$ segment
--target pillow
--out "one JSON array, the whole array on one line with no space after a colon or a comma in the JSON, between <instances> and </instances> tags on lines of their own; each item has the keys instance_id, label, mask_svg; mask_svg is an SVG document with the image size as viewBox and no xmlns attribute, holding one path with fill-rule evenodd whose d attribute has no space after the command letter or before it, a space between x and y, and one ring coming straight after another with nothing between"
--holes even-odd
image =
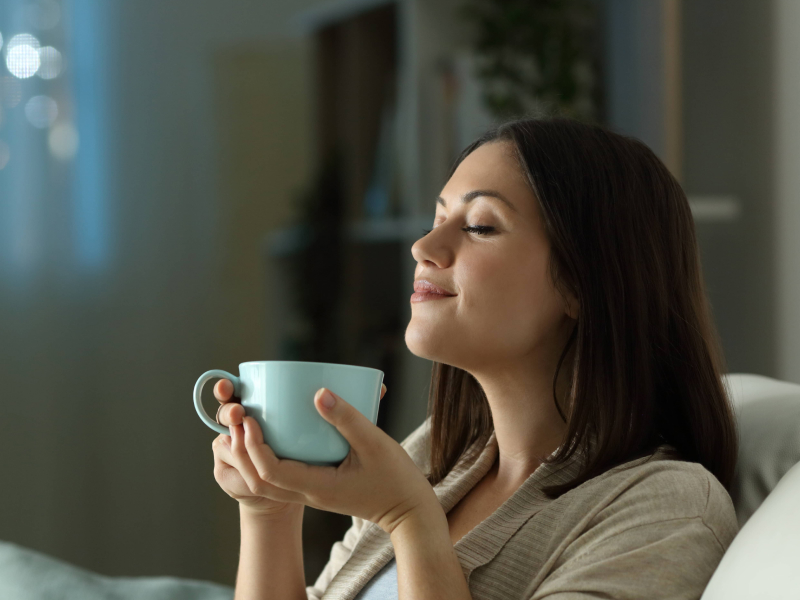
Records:
<instances>
[{"instance_id":1,"label":"pillow","mask_svg":"<svg viewBox=\"0 0 800 600\"><path fill-rule=\"evenodd\" d=\"M728 374L722 378L728 386L736 414L740 437L740 448L734 480L730 491L740 527L744 525L787 472L800 461L800 385L753 374Z\"/></svg>"},{"instance_id":2,"label":"pillow","mask_svg":"<svg viewBox=\"0 0 800 600\"><path fill-rule=\"evenodd\" d=\"M172 577L111 577L103 576L12 543L0 542L0 598L19 600L50 600L55 598L69 600L232 600L235 591L231 587L209 582Z\"/></svg>"},{"instance_id":3,"label":"pillow","mask_svg":"<svg viewBox=\"0 0 800 600\"><path fill-rule=\"evenodd\" d=\"M712 576L700 600L782 600L799 597L800 591L800 462L784 476L735 537Z\"/></svg>"}]
</instances>

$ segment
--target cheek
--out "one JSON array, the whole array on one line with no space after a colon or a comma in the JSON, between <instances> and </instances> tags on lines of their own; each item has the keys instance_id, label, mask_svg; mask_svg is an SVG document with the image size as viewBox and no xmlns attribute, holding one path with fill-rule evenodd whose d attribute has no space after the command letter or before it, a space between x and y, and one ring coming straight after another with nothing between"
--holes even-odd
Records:
<instances>
[{"instance_id":1,"label":"cheek","mask_svg":"<svg viewBox=\"0 0 800 600\"><path fill-rule=\"evenodd\" d=\"M464 308L471 323L481 322L484 326L511 339L528 340L545 336L548 328L562 311L557 293L553 288L546 273L547 266L541 258L535 257L528 260L502 260L473 263L468 274L470 285ZM512 255L525 256L519 253Z\"/></svg>"}]
</instances>

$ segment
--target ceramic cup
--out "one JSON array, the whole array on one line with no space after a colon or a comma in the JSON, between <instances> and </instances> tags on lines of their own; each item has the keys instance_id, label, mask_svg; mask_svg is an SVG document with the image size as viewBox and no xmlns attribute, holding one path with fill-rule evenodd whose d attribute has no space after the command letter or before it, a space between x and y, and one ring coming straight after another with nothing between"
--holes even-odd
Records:
<instances>
[{"instance_id":1,"label":"ceramic cup","mask_svg":"<svg viewBox=\"0 0 800 600\"><path fill-rule=\"evenodd\" d=\"M196 382L193 395L195 409L205 424L222 434L230 435L230 429L219 424L207 414L202 404L201 395L204 384L213 378L225 378L232 382L235 396L240 398L246 414L256 419L263 432L264 440L279 458L285 458L323 466L340 464L349 453L350 445L337 429L323 418L314 406L314 396L320 388L325 387L344 399L376 425L384 373L374 368L342 364L296 361L251 361L239 364L239 377L220 369L207 371Z\"/></svg>"}]
</instances>

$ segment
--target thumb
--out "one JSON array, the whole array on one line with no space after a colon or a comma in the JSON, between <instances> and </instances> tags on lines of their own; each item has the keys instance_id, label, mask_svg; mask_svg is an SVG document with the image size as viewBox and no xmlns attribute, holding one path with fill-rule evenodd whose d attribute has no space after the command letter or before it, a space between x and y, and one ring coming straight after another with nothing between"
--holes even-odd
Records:
<instances>
[{"instance_id":1,"label":"thumb","mask_svg":"<svg viewBox=\"0 0 800 600\"><path fill-rule=\"evenodd\" d=\"M326 421L334 425L351 446L357 449L363 449L371 444L375 437L377 427L363 414L339 396L327 388L321 388L317 392L314 399L318 411Z\"/></svg>"}]
</instances>

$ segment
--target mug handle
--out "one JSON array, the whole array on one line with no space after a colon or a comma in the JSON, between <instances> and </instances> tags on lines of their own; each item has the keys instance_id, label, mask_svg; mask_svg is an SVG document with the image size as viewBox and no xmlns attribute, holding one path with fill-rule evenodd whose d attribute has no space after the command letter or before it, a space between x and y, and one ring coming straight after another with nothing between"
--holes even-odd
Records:
<instances>
[{"instance_id":1,"label":"mug handle","mask_svg":"<svg viewBox=\"0 0 800 600\"><path fill-rule=\"evenodd\" d=\"M193 396L195 409L200 417L207 426L220 433L230 436L230 431L228 427L224 427L208 416L202 404L201 397L202 389L206 382L213 378L224 378L230 380L234 387L233 395L241 398L241 382L239 378L223 370L218 370L210 370L200 376L194 387Z\"/></svg>"}]
</instances>

